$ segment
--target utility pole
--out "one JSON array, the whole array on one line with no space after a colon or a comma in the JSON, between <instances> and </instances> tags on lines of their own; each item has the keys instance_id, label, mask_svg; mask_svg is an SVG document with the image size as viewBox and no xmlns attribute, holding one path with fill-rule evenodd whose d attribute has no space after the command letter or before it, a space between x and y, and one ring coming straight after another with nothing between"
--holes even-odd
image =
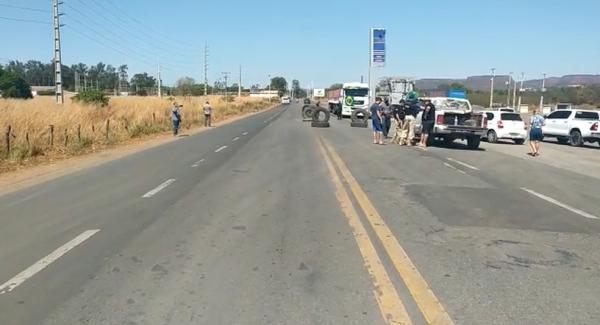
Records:
<instances>
[{"instance_id":1,"label":"utility pole","mask_svg":"<svg viewBox=\"0 0 600 325\"><path fill-rule=\"evenodd\" d=\"M74 71L74 76L75 88L75 92L79 92L80 90L80 78L79 73L78 71Z\"/></svg>"},{"instance_id":2,"label":"utility pole","mask_svg":"<svg viewBox=\"0 0 600 325\"><path fill-rule=\"evenodd\" d=\"M521 108L522 96L522 92L524 91L523 87L524 79L524 74L522 71L521 77L521 81L519 91L519 95L518 104L519 112Z\"/></svg>"},{"instance_id":3,"label":"utility pole","mask_svg":"<svg viewBox=\"0 0 600 325\"><path fill-rule=\"evenodd\" d=\"M158 65L158 93L157 93L159 98L162 98L162 92L161 87L162 89L161 72L161 66L159 62Z\"/></svg>"},{"instance_id":4,"label":"utility pole","mask_svg":"<svg viewBox=\"0 0 600 325\"><path fill-rule=\"evenodd\" d=\"M205 43L204 56L204 96L207 96L208 78L207 79L208 63L208 47L207 43Z\"/></svg>"},{"instance_id":5,"label":"utility pole","mask_svg":"<svg viewBox=\"0 0 600 325\"><path fill-rule=\"evenodd\" d=\"M510 92L512 76L513 72L511 72L510 71L509 76L507 83L507 101L506 106L509 107L510 105L510 100L511 96Z\"/></svg>"},{"instance_id":6,"label":"utility pole","mask_svg":"<svg viewBox=\"0 0 600 325\"><path fill-rule=\"evenodd\" d=\"M222 72L223 76L224 76L225 84L225 95L226 109L228 106L229 99L228 96L228 79L230 72Z\"/></svg>"},{"instance_id":7,"label":"utility pole","mask_svg":"<svg viewBox=\"0 0 600 325\"><path fill-rule=\"evenodd\" d=\"M55 75L55 99L58 104L64 104L64 97L62 85L62 64L61 55L60 20L61 13L59 13L59 4L63 4L57 0L52 0L53 8L53 15L54 37L54 53Z\"/></svg>"},{"instance_id":8,"label":"utility pole","mask_svg":"<svg viewBox=\"0 0 600 325\"><path fill-rule=\"evenodd\" d=\"M513 90L512 106L514 110L516 107L516 97L517 81L515 80L513 80L514 85Z\"/></svg>"},{"instance_id":9,"label":"utility pole","mask_svg":"<svg viewBox=\"0 0 600 325\"><path fill-rule=\"evenodd\" d=\"M541 90L540 104L539 111L542 115L543 113L543 105L544 99L545 85L546 73L543 73L542 87Z\"/></svg>"},{"instance_id":10,"label":"utility pole","mask_svg":"<svg viewBox=\"0 0 600 325\"><path fill-rule=\"evenodd\" d=\"M494 86L495 70L497 69L493 68L492 67L491 72L492 72L491 83L490 101L490 110L493 106L493 102Z\"/></svg>"},{"instance_id":11,"label":"utility pole","mask_svg":"<svg viewBox=\"0 0 600 325\"><path fill-rule=\"evenodd\" d=\"M269 87L268 85L269 93L269 102L271 102L271 96L272 98L271 91L271 76L269 73L268 77L269 81Z\"/></svg>"},{"instance_id":12,"label":"utility pole","mask_svg":"<svg viewBox=\"0 0 600 325\"><path fill-rule=\"evenodd\" d=\"M241 94L242 88L242 68L240 64L239 69L239 75L238 92L238 97L240 97L243 95Z\"/></svg>"}]
</instances>

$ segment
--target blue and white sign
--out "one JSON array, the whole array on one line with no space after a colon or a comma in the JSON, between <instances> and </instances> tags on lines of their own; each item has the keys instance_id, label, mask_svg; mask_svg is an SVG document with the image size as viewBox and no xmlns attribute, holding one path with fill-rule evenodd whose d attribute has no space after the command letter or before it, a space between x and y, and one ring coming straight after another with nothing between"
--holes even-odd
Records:
<instances>
[{"instance_id":1,"label":"blue and white sign","mask_svg":"<svg viewBox=\"0 0 600 325\"><path fill-rule=\"evenodd\" d=\"M386 55L385 46L386 30L379 28L371 28L371 42L370 46L371 52L371 67L385 67Z\"/></svg>"}]
</instances>

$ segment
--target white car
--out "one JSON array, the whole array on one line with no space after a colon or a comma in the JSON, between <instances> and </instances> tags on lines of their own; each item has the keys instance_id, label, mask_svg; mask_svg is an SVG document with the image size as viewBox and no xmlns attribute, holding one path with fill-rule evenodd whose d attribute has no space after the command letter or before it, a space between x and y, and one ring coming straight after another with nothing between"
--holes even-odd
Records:
<instances>
[{"instance_id":1,"label":"white car","mask_svg":"<svg viewBox=\"0 0 600 325\"><path fill-rule=\"evenodd\" d=\"M564 144L568 143L573 146L581 146L585 142L595 142L600 143L600 112L590 110L568 109L561 109L553 112L546 117L545 124L542 129L545 137L555 137L559 143Z\"/></svg>"},{"instance_id":2,"label":"white car","mask_svg":"<svg viewBox=\"0 0 600 325\"><path fill-rule=\"evenodd\" d=\"M286 97L282 97L281 102L283 104L290 104L291 102L291 101L290 97L284 96Z\"/></svg>"},{"instance_id":3,"label":"white car","mask_svg":"<svg viewBox=\"0 0 600 325\"><path fill-rule=\"evenodd\" d=\"M496 111L485 111L487 119L487 132L484 136L489 143L495 143L500 139L506 139L513 140L515 144L523 144L527 136L527 127L519 114L502 110Z\"/></svg>"}]
</instances>

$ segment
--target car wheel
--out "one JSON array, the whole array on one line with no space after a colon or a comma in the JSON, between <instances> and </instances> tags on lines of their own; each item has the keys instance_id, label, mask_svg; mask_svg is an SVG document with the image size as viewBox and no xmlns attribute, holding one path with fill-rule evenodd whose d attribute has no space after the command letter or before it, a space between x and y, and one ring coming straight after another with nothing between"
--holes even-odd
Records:
<instances>
[{"instance_id":1,"label":"car wheel","mask_svg":"<svg viewBox=\"0 0 600 325\"><path fill-rule=\"evenodd\" d=\"M576 130L572 130L570 134L570 145L572 146L579 147L583 145L583 139L580 131Z\"/></svg>"},{"instance_id":2,"label":"car wheel","mask_svg":"<svg viewBox=\"0 0 600 325\"><path fill-rule=\"evenodd\" d=\"M470 149L474 150L479 148L480 143L481 139L479 136L471 136L467 138L467 144L469 148Z\"/></svg>"},{"instance_id":3,"label":"car wheel","mask_svg":"<svg viewBox=\"0 0 600 325\"><path fill-rule=\"evenodd\" d=\"M498 140L496 132L493 130L489 130L487 134L487 139L489 143L496 143Z\"/></svg>"}]
</instances>

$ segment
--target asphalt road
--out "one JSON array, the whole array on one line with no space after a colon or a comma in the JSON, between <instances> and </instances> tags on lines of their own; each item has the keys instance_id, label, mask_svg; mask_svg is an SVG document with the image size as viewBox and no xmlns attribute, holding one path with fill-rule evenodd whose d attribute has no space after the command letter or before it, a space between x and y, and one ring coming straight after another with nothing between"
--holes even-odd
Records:
<instances>
[{"instance_id":1,"label":"asphalt road","mask_svg":"<svg viewBox=\"0 0 600 325\"><path fill-rule=\"evenodd\" d=\"M526 146L484 144L481 151L468 151L460 143L450 148L421 149L371 145L369 129L349 128L349 121L332 121L332 128L316 129L301 121L299 104L292 104L114 161L0 197L0 324L453 324L597 324L600 319L600 202L600 179L595 171L588 173L598 154L597 149L583 149L586 154L545 143L540 159L526 156Z\"/></svg>"}]
</instances>

